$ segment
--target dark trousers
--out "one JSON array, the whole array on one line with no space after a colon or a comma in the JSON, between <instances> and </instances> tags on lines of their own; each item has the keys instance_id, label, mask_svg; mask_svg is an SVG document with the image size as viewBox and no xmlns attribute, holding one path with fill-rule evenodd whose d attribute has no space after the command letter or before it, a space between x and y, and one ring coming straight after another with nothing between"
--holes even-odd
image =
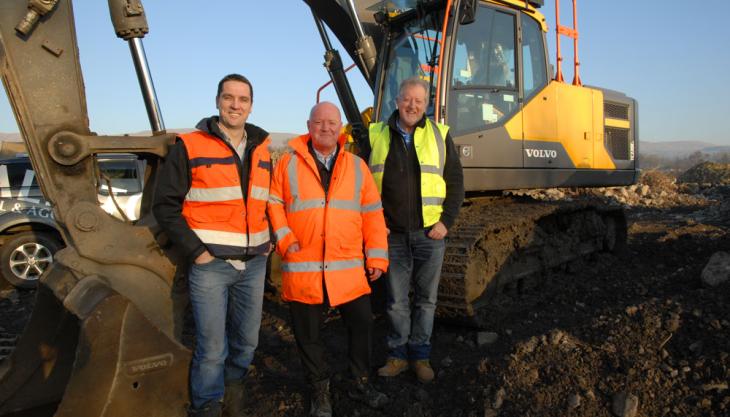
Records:
<instances>
[{"instance_id":1,"label":"dark trousers","mask_svg":"<svg viewBox=\"0 0 730 417\"><path fill-rule=\"evenodd\" d=\"M291 321L300 357L310 382L317 382L329 378L329 368L325 359L325 347L319 335L329 306L326 300L324 304L306 304L298 302L290 302ZM352 376L356 378L368 376L371 359L372 322L371 305L369 295L365 295L337 307L343 319L347 329L349 366Z\"/></svg>"}]
</instances>

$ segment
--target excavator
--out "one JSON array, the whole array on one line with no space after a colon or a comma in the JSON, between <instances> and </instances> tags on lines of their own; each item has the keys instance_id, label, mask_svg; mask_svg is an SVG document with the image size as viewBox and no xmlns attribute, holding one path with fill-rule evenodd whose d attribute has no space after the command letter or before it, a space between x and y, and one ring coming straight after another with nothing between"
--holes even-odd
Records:
<instances>
[{"instance_id":1,"label":"excavator","mask_svg":"<svg viewBox=\"0 0 730 417\"><path fill-rule=\"evenodd\" d=\"M503 190L627 185L635 182L638 172L637 101L613 90L583 86L579 76L575 11L573 28L556 25L556 35L574 39L574 81L563 80L559 45L555 69L547 58L547 23L540 11L545 0L306 0L325 49L325 64L356 142L366 140L367 120L384 120L392 113L400 81L417 75L430 85L428 116L449 125L462 162L468 198L450 234L439 293L439 316L476 323L495 293L521 286L544 273L593 252L618 249L626 239L626 221L622 211L583 203L539 202L497 195ZM11 356L0 364L0 416L23 415L71 417L185 416L190 351L180 342L186 295L179 291L183 263L150 214L150 203L158 169L176 136L165 131L142 41L149 29L141 0L109 0L110 16L117 36L128 43L152 130L152 136L100 136L90 132L71 0L3 0L0 4L0 74L44 196L51 202L66 245L40 279L34 310ZM97 201L98 157L112 153L131 153L146 161L145 188L138 221L122 221L103 211ZM338 39L374 92L372 111L364 118L352 94L341 58L330 39L330 33Z\"/></svg>"}]
</instances>

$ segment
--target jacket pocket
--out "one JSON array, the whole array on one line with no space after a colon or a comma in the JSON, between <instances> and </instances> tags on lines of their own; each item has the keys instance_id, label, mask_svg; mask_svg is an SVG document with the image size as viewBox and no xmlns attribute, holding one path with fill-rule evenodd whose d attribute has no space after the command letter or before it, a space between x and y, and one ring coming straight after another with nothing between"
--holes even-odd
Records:
<instances>
[{"instance_id":1,"label":"jacket pocket","mask_svg":"<svg viewBox=\"0 0 730 417\"><path fill-rule=\"evenodd\" d=\"M198 223L216 223L229 221L236 215L234 206L222 205L219 203L213 204L199 205L190 209L190 216L192 220Z\"/></svg>"}]
</instances>

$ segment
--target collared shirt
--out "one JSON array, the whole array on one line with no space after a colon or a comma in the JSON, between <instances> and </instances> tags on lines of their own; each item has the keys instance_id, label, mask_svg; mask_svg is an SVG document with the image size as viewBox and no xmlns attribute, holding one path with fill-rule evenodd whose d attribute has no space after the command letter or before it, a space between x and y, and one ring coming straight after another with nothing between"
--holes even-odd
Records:
<instances>
[{"instance_id":1,"label":"collared shirt","mask_svg":"<svg viewBox=\"0 0 730 417\"><path fill-rule=\"evenodd\" d=\"M239 157L242 162L245 158L245 151L247 140L247 133L245 129L243 131L243 136L237 147L234 148ZM232 141L224 131L219 126L220 133L223 139L227 142L233 146Z\"/></svg>"},{"instance_id":2,"label":"collared shirt","mask_svg":"<svg viewBox=\"0 0 730 417\"><path fill-rule=\"evenodd\" d=\"M399 132L402 136L405 143L407 147L410 146L410 145L413 140L413 133L415 132L408 133L402 128L400 124L399 119L396 119L396 126Z\"/></svg>"},{"instance_id":3,"label":"collared shirt","mask_svg":"<svg viewBox=\"0 0 730 417\"><path fill-rule=\"evenodd\" d=\"M316 150L316 148L312 147L312 148L317 159L325 166L328 171L331 171L332 167L332 164L337 151L337 147L335 147L333 151L329 154L328 155L324 155Z\"/></svg>"}]
</instances>

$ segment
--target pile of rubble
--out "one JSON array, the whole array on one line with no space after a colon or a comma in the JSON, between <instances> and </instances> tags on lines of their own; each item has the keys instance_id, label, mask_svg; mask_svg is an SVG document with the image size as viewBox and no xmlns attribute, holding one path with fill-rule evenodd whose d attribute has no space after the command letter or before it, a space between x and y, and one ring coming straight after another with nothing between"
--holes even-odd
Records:
<instances>
[{"instance_id":1,"label":"pile of rubble","mask_svg":"<svg viewBox=\"0 0 730 417\"><path fill-rule=\"evenodd\" d=\"M703 188L714 186L730 186L730 164L725 164L709 162L703 162L691 168L679 176L677 180L678 183L687 184L696 184Z\"/></svg>"},{"instance_id":2,"label":"pile of rubble","mask_svg":"<svg viewBox=\"0 0 730 417\"><path fill-rule=\"evenodd\" d=\"M588 198L598 199L604 204L617 206L647 208L672 208L682 206L705 206L716 213L712 216L721 215L725 216L730 209L725 200L730 188L730 164L720 164L705 162L694 167L683 173L676 179L671 175L655 170L643 172L637 184L619 187L581 188L556 188L537 190L519 190L506 192L511 195L529 196L536 199L549 201L566 200L570 201L575 199Z\"/></svg>"}]
</instances>

